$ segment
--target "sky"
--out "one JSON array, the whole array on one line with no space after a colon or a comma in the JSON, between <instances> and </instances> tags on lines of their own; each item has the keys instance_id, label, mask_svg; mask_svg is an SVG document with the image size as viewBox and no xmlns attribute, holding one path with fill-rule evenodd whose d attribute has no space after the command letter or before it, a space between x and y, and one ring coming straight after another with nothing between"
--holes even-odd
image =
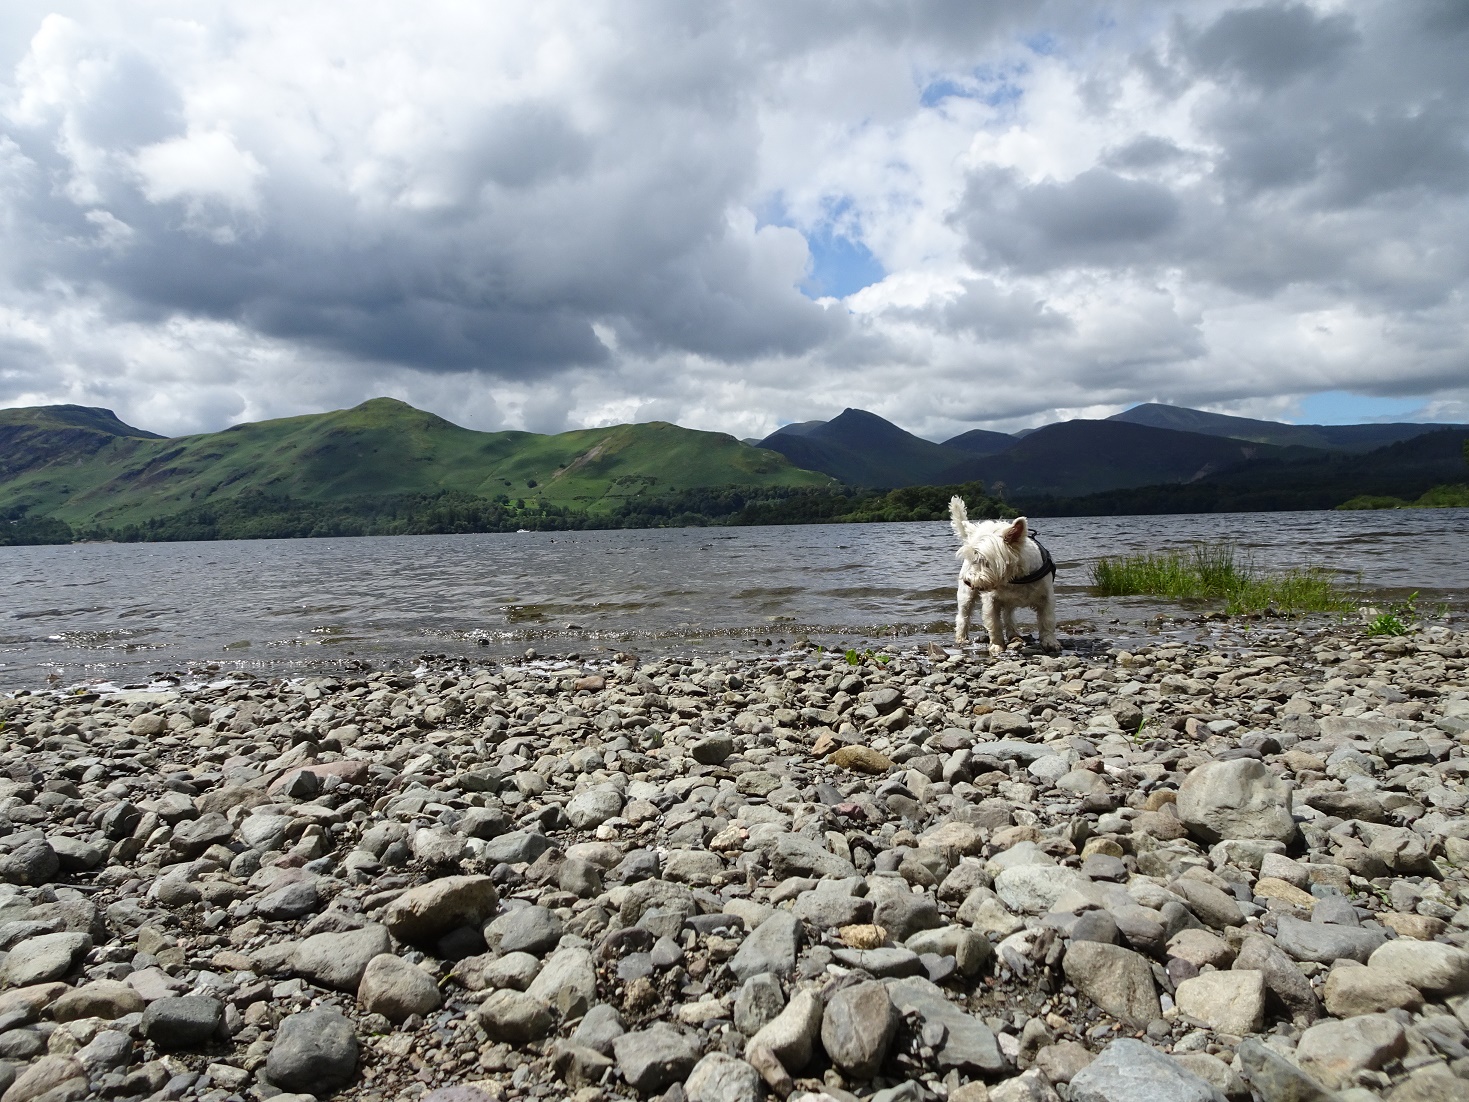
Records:
<instances>
[{"instance_id":1,"label":"sky","mask_svg":"<svg viewBox=\"0 0 1469 1102\"><path fill-rule=\"evenodd\" d=\"M389 394L473 428L548 431L653 419L758 438L782 425L864 407L928 438L1109 414L1147 400L1291 421L1469 420L1469 4L1456 0L1266 3L1056 0L537 0L533 3L220 0L6 0L0 7L0 407L70 402L111 408L132 424L171 435L342 407Z\"/></svg>"}]
</instances>

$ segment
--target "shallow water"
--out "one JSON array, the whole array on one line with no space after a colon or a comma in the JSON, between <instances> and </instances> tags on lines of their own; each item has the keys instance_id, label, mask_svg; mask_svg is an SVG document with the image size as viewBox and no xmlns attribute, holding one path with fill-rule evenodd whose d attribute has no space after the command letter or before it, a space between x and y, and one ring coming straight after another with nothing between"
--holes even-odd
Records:
<instances>
[{"instance_id":1,"label":"shallow water","mask_svg":"<svg viewBox=\"0 0 1469 1102\"><path fill-rule=\"evenodd\" d=\"M544 651L584 653L742 650L806 636L828 645L865 647L900 638L942 642L951 632L957 563L947 522L509 534L0 548L0 689L99 679L133 682L207 661L259 672L290 673L341 662L407 660L426 652L499 659L534 646ZM1159 613L1180 613L1178 606L1143 598L1097 599L1086 590L1093 559L1231 537L1261 565L1328 567L1379 600L1419 593L1420 605L1469 610L1469 509L1363 513L1328 512L1036 519L1033 526L1058 562L1059 613L1063 636L1125 636Z\"/></svg>"}]
</instances>

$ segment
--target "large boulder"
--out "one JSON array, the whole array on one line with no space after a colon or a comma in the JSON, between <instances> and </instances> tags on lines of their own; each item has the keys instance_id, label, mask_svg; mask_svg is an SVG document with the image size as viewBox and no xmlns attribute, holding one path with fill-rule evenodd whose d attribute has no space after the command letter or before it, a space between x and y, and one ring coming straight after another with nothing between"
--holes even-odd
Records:
<instances>
[{"instance_id":1,"label":"large boulder","mask_svg":"<svg viewBox=\"0 0 1469 1102\"><path fill-rule=\"evenodd\" d=\"M1140 954L1113 944L1074 941L1063 958L1063 969L1068 979L1088 998L1099 1007L1127 1024L1140 1028L1161 1017L1162 1011L1150 962Z\"/></svg>"},{"instance_id":2,"label":"large boulder","mask_svg":"<svg viewBox=\"0 0 1469 1102\"><path fill-rule=\"evenodd\" d=\"M1297 831L1292 815L1292 785L1269 771L1261 761L1249 758L1208 762L1189 773L1178 791L1176 809L1181 821L1195 837L1207 843L1238 839L1260 839L1289 842Z\"/></svg>"},{"instance_id":3,"label":"large boulder","mask_svg":"<svg viewBox=\"0 0 1469 1102\"><path fill-rule=\"evenodd\" d=\"M1223 1095L1207 1081L1189 1071L1177 1061L1146 1044L1132 1039L1124 1038L1112 1042L1105 1051L1070 1080L1070 1097L1073 1102L1225 1102Z\"/></svg>"},{"instance_id":4,"label":"large boulder","mask_svg":"<svg viewBox=\"0 0 1469 1102\"><path fill-rule=\"evenodd\" d=\"M494 912L499 902L498 893L490 877L482 875L460 875L440 878L406 892L391 903L384 914L384 923L394 936L405 942L417 944L432 943L445 934L464 926L481 927Z\"/></svg>"}]
</instances>

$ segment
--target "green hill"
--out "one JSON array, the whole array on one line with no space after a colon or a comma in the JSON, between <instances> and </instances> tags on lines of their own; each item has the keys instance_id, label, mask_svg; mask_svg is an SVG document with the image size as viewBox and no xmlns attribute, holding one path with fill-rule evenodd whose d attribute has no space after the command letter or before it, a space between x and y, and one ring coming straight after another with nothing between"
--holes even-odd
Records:
<instances>
[{"instance_id":1,"label":"green hill","mask_svg":"<svg viewBox=\"0 0 1469 1102\"><path fill-rule=\"evenodd\" d=\"M108 411L68 407L5 410L0 421L0 517L52 517L76 527L121 527L248 495L267 495L303 503L331 503L377 497L450 493L486 498L531 499L574 511L609 512L634 499L718 486L799 488L831 485L827 476L797 469L775 452L750 447L725 434L696 431L660 422L542 435L524 432L478 433L396 400L379 397L347 410L239 425L217 433L166 439L127 428Z\"/></svg>"}]
</instances>

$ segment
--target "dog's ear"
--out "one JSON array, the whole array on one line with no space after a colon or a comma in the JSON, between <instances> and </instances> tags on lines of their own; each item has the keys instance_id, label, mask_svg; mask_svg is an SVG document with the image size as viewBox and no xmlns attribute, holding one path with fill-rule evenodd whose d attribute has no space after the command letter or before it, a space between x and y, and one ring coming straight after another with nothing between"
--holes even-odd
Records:
<instances>
[{"instance_id":1,"label":"dog's ear","mask_svg":"<svg viewBox=\"0 0 1469 1102\"><path fill-rule=\"evenodd\" d=\"M1015 544L1023 542L1027 535L1027 521L1025 517L1019 517L1001 534L1006 543Z\"/></svg>"}]
</instances>

